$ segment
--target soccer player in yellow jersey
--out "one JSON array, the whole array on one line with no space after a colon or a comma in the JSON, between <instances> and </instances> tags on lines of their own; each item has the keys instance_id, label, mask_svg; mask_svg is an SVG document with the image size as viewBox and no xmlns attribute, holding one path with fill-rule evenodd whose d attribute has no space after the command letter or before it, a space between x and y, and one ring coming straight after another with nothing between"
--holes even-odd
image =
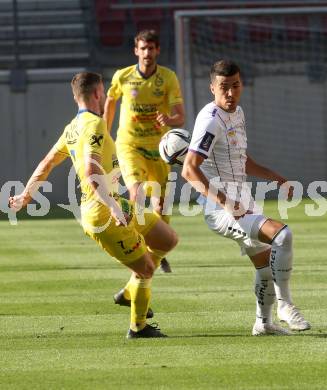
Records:
<instances>
[{"instance_id":1,"label":"soccer player in yellow jersey","mask_svg":"<svg viewBox=\"0 0 327 390\"><path fill-rule=\"evenodd\" d=\"M131 319L130 328L127 334L127 338L154 337L165 337L159 329L146 323L146 318L148 311L151 292L151 279L156 266L164 255L176 245L177 237L174 231L155 214L145 214L145 225L139 225L135 216L133 206L130 202L120 197L117 193L117 181L120 174L117 162L115 144L107 131L106 124L102 117L105 99L104 87L101 75L90 72L83 72L74 76L71 84L74 97L79 109L76 117L66 126L62 135L46 156L39 164L29 180L24 191L20 194L9 198L9 206L17 212L29 203L42 181L46 180L52 169L66 159L70 157L80 180L82 193L81 206L82 225L85 233L93 239L108 253L132 271L132 275L126 290L129 294L126 300L131 307Z\"/></svg>"},{"instance_id":2,"label":"soccer player in yellow jersey","mask_svg":"<svg viewBox=\"0 0 327 390\"><path fill-rule=\"evenodd\" d=\"M171 70L157 64L157 58L160 52L159 38L155 30L144 30L136 35L134 53L138 58L137 64L117 71L113 76L111 86L108 90L104 116L110 133L115 113L117 100L122 98L119 123L116 144L118 157L123 177L128 189L131 201L136 201L138 195L143 188L143 182L152 181L159 183L161 187L160 199L156 202L156 210L165 222L169 223L169 217L162 214L164 197L169 170L169 166L160 158L158 147L161 137L172 127L181 127L184 122L184 106L179 84L175 73ZM165 272L172 272L166 258L161 261L161 269Z\"/></svg>"}]
</instances>

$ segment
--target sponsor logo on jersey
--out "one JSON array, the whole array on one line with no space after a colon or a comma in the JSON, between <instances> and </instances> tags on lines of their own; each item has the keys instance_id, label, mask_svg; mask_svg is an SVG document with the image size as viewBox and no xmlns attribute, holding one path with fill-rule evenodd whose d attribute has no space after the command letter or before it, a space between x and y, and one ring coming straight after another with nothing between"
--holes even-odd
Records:
<instances>
[{"instance_id":1,"label":"sponsor logo on jersey","mask_svg":"<svg viewBox=\"0 0 327 390\"><path fill-rule=\"evenodd\" d=\"M140 92L136 89L131 89L131 95L134 99L138 94Z\"/></svg>"},{"instance_id":2,"label":"sponsor logo on jersey","mask_svg":"<svg viewBox=\"0 0 327 390\"><path fill-rule=\"evenodd\" d=\"M118 168L119 166L119 162L116 155L112 155L112 167L114 168Z\"/></svg>"},{"instance_id":3,"label":"sponsor logo on jersey","mask_svg":"<svg viewBox=\"0 0 327 390\"><path fill-rule=\"evenodd\" d=\"M130 109L131 111L143 114L155 113L157 110L157 105L155 104L141 104L133 103L130 105Z\"/></svg>"},{"instance_id":4,"label":"sponsor logo on jersey","mask_svg":"<svg viewBox=\"0 0 327 390\"><path fill-rule=\"evenodd\" d=\"M201 141L199 147L203 150L207 152L208 152L213 141L214 137L214 135L208 132L206 132Z\"/></svg>"},{"instance_id":5,"label":"sponsor logo on jersey","mask_svg":"<svg viewBox=\"0 0 327 390\"><path fill-rule=\"evenodd\" d=\"M117 245L118 243L123 250L123 253L126 255L128 255L132 253L140 247L142 240L140 235L138 235L137 242L130 248L126 248L126 247L123 241L119 241L118 240Z\"/></svg>"},{"instance_id":6,"label":"sponsor logo on jersey","mask_svg":"<svg viewBox=\"0 0 327 390\"><path fill-rule=\"evenodd\" d=\"M140 86L142 83L142 81L128 81L128 84L131 86Z\"/></svg>"},{"instance_id":7,"label":"sponsor logo on jersey","mask_svg":"<svg viewBox=\"0 0 327 390\"><path fill-rule=\"evenodd\" d=\"M133 115L131 118L132 122L141 122L142 124L147 123L152 123L156 120L156 116L157 116L156 112L152 114L147 114Z\"/></svg>"},{"instance_id":8,"label":"sponsor logo on jersey","mask_svg":"<svg viewBox=\"0 0 327 390\"><path fill-rule=\"evenodd\" d=\"M159 89L160 88L156 88L153 92L153 95L157 97L160 97L164 95L164 91Z\"/></svg>"},{"instance_id":9,"label":"sponsor logo on jersey","mask_svg":"<svg viewBox=\"0 0 327 390\"><path fill-rule=\"evenodd\" d=\"M75 144L79 135L78 128L75 124L72 124L68 130L67 131L65 135L67 144Z\"/></svg>"},{"instance_id":10,"label":"sponsor logo on jersey","mask_svg":"<svg viewBox=\"0 0 327 390\"><path fill-rule=\"evenodd\" d=\"M94 135L92 135L90 140L90 144L91 146L96 145L101 146L101 145L103 139L103 135L98 136Z\"/></svg>"}]
</instances>

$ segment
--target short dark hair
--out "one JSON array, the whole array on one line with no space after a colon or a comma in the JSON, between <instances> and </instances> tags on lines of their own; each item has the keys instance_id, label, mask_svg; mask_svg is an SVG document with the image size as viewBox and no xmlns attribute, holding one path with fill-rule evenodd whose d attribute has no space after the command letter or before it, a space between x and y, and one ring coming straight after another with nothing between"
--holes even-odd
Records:
<instances>
[{"instance_id":1,"label":"short dark hair","mask_svg":"<svg viewBox=\"0 0 327 390\"><path fill-rule=\"evenodd\" d=\"M159 37L158 33L154 30L152 29L148 30L143 30L138 33L135 37L134 39L135 47L137 47L139 41L150 42L154 42L156 47L158 47L160 46Z\"/></svg>"},{"instance_id":2,"label":"short dark hair","mask_svg":"<svg viewBox=\"0 0 327 390\"><path fill-rule=\"evenodd\" d=\"M238 65L234 62L230 60L221 60L219 61L214 63L211 68L210 72L210 76L211 82L213 82L216 76L226 76L224 77L232 76L238 73L241 74L240 69Z\"/></svg>"},{"instance_id":3,"label":"short dark hair","mask_svg":"<svg viewBox=\"0 0 327 390\"><path fill-rule=\"evenodd\" d=\"M94 72L80 72L75 75L71 81L71 85L74 96L83 100L88 101L91 95L99 84L103 82L102 75Z\"/></svg>"}]
</instances>

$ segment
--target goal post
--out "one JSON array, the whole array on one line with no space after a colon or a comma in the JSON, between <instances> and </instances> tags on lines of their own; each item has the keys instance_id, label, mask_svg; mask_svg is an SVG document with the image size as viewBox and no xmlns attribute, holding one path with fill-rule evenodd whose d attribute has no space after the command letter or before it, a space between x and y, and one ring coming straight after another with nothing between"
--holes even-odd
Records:
<instances>
[{"instance_id":1,"label":"goal post","mask_svg":"<svg viewBox=\"0 0 327 390\"><path fill-rule=\"evenodd\" d=\"M196 115L203 106L213 99L209 89L209 72L212 64L222 58L232 59L240 65L245 88L240 104L244 109L247 122L249 153L264 165L270 166L292 180L298 180L305 186L315 180L327 180L327 11L327 6L299 7L176 11L175 16L176 60L177 72L184 92L187 117L186 129L192 130Z\"/></svg>"}]
</instances>

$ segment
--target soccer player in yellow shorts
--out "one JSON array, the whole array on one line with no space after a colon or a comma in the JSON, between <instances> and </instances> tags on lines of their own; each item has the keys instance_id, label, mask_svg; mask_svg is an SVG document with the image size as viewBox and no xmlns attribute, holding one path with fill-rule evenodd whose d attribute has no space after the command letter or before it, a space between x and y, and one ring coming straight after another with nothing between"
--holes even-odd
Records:
<instances>
[{"instance_id":1,"label":"soccer player in yellow shorts","mask_svg":"<svg viewBox=\"0 0 327 390\"><path fill-rule=\"evenodd\" d=\"M42 181L46 180L53 168L70 156L77 174L80 180L82 193L81 204L82 225L85 233L97 242L105 251L131 270L132 275L127 287L131 309L131 321L129 330L127 334L127 338L154 337L166 337L158 328L147 324L146 319L151 293L151 279L157 264L163 256L177 244L177 237L174 231L154 214L146 214L145 225L139 225L136 219L132 204L117 194L118 179L120 175L114 142L107 131L106 124L102 117L105 99L104 87L101 75L90 72L83 72L74 76L71 84L75 100L79 108L77 116L65 127L62 135L46 156L39 164L29 180L24 191L20 194L9 198L10 207L17 211L28 204Z\"/></svg>"},{"instance_id":2,"label":"soccer player in yellow shorts","mask_svg":"<svg viewBox=\"0 0 327 390\"><path fill-rule=\"evenodd\" d=\"M117 100L122 98L118 131L116 143L118 157L123 177L129 192L130 200L136 201L143 188L143 184L150 181L158 183L160 187L160 193L155 194L152 191L152 198L158 197L156 211L167 224L170 218L166 215L162 215L164 198L169 171L169 167L160 157L158 147L161 137L172 127L181 127L184 122L184 106L179 84L175 73L171 70L157 64L157 58L160 52L159 38L155 30L144 30L136 35L134 52L138 59L138 63L117 71L113 76L110 89L108 90L104 116L110 133L115 113ZM165 272L171 272L168 262L163 258L160 268Z\"/></svg>"}]
</instances>

